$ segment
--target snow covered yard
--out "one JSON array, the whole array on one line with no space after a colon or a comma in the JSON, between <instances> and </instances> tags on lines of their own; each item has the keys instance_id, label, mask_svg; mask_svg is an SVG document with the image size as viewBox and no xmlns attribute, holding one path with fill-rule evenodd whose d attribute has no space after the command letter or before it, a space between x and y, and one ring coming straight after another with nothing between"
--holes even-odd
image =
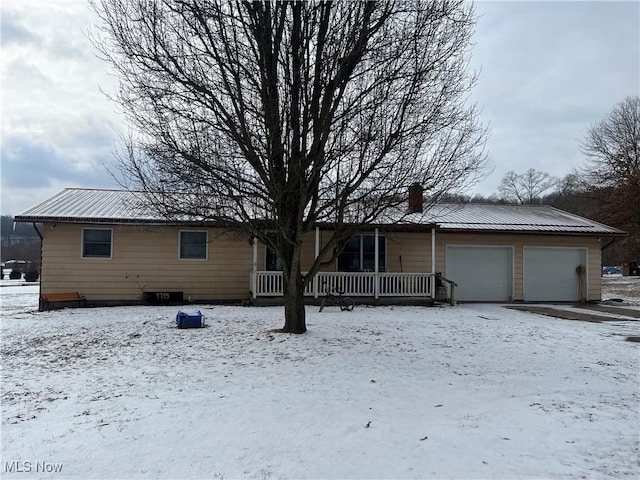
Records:
<instances>
[{"instance_id":1,"label":"snow covered yard","mask_svg":"<svg viewBox=\"0 0 640 480\"><path fill-rule=\"evenodd\" d=\"M623 321L596 323L562 320L506 309L498 305L460 305L456 307L357 307L353 312L307 309L309 333L299 336L269 333L282 324L282 309L202 306L209 328L179 331L173 327L177 307L128 307L71 309L37 314L14 290L9 298L2 288L2 478L258 478L638 478L640 438L640 344L624 341L627 336L640 334L640 322Z\"/></svg>"},{"instance_id":2,"label":"snow covered yard","mask_svg":"<svg viewBox=\"0 0 640 480\"><path fill-rule=\"evenodd\" d=\"M606 275L602 277L603 300L614 298L625 299L623 300L631 305L640 306L640 277L634 276Z\"/></svg>"}]
</instances>

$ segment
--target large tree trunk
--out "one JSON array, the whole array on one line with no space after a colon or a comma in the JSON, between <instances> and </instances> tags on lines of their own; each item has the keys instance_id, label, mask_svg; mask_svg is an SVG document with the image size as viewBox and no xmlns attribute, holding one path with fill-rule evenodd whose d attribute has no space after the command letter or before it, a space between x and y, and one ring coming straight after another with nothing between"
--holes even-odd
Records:
<instances>
[{"instance_id":1,"label":"large tree trunk","mask_svg":"<svg viewBox=\"0 0 640 480\"><path fill-rule=\"evenodd\" d=\"M290 333L301 334L307 332L306 324L303 283L298 261L295 269L293 267L285 280L285 295L284 300L285 320L285 324L282 331L286 333Z\"/></svg>"},{"instance_id":2,"label":"large tree trunk","mask_svg":"<svg viewBox=\"0 0 640 480\"><path fill-rule=\"evenodd\" d=\"M285 324L282 330L286 333L292 333L301 334L306 332L306 325L304 299L303 280L301 273L300 260L301 248L301 240L297 234L292 236L297 239L291 243L282 241L284 257L283 259L284 273L284 298Z\"/></svg>"}]
</instances>

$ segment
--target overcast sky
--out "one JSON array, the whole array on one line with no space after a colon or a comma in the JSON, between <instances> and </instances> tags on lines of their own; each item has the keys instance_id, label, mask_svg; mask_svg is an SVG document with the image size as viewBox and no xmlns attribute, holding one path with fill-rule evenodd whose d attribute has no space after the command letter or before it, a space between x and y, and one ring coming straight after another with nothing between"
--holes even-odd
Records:
<instances>
[{"instance_id":1,"label":"overcast sky","mask_svg":"<svg viewBox=\"0 0 640 480\"><path fill-rule=\"evenodd\" d=\"M561 177L583 162L579 146L588 126L603 118L613 106L627 96L640 94L640 1L614 2L558 2L476 1L477 19L472 65L482 73L472 96L482 110L481 120L491 128L487 147L491 173L473 192L488 195L495 193L502 177L511 170L521 173L531 167ZM14 0L1 3L2 148L1 165L2 189L0 210L3 215L15 215L44 200L66 187L118 188L107 169L112 160L119 133L127 130L124 121L100 90L113 91L115 84L106 64L97 58L86 33L94 19L85 0Z\"/></svg>"}]
</instances>

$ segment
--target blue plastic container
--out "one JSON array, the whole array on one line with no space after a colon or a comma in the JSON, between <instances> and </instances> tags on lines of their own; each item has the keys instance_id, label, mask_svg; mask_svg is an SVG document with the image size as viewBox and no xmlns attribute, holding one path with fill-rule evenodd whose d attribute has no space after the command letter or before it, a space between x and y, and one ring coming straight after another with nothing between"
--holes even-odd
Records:
<instances>
[{"instance_id":1,"label":"blue plastic container","mask_svg":"<svg viewBox=\"0 0 640 480\"><path fill-rule=\"evenodd\" d=\"M176 317L176 326L179 328L201 328L205 326L204 317L200 311L201 310L190 311L186 311L178 310Z\"/></svg>"}]
</instances>

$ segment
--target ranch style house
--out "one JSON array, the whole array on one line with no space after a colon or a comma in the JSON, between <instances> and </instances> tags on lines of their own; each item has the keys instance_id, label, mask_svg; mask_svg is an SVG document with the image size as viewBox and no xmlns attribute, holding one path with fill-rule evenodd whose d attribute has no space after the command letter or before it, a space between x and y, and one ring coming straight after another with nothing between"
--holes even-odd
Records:
<instances>
[{"instance_id":1,"label":"ranch style house","mask_svg":"<svg viewBox=\"0 0 640 480\"><path fill-rule=\"evenodd\" d=\"M439 204L424 211L410 197L409 202L416 210L402 223L370 224L350 240L333 265L318 273L305 291L310 302L324 294L324 289L339 290L361 302L410 301L433 300L447 287L446 296L453 294L458 302L573 302L601 300L601 249L626 232L547 206L484 204ZM134 205L142 192L69 188L14 217L15 221L41 224L42 253L40 285L41 309L49 308L48 298L65 299L64 292L75 292L85 305L118 305L157 302L185 302L212 303L273 300L282 295L283 282L277 258L270 249L245 235L224 229L212 223L171 222ZM304 239L302 268L309 268L331 230L331 224L320 224ZM449 282L442 282L438 274L456 284L454 293Z\"/></svg>"}]
</instances>

